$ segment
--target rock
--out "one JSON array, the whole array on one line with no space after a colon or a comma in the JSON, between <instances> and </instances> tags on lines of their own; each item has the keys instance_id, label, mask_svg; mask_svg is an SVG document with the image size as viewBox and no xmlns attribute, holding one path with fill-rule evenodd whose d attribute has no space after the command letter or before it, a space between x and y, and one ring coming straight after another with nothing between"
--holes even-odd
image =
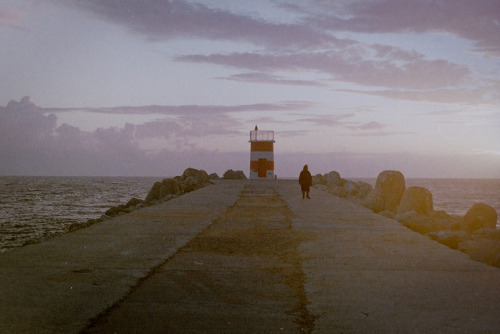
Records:
<instances>
[{"instance_id":1,"label":"rock","mask_svg":"<svg viewBox=\"0 0 500 334\"><path fill-rule=\"evenodd\" d=\"M312 185L326 185L326 179L321 174L317 174L312 177Z\"/></svg>"},{"instance_id":2,"label":"rock","mask_svg":"<svg viewBox=\"0 0 500 334\"><path fill-rule=\"evenodd\" d=\"M445 216L440 213L435 216L432 212L430 216L424 215L420 215L413 211L407 211L407 212L396 214L394 218L402 224L407 227L413 230L422 234L426 234L430 232L433 232L445 230L452 230L456 223L456 219L454 219L450 216L447 215Z\"/></svg>"},{"instance_id":3,"label":"rock","mask_svg":"<svg viewBox=\"0 0 500 334\"><path fill-rule=\"evenodd\" d=\"M402 197L405 190L405 178L401 172L388 170L380 173L377 178L375 189L367 196L367 206L373 211L377 213L381 211L387 210L395 212L397 207L400 203Z\"/></svg>"},{"instance_id":4,"label":"rock","mask_svg":"<svg viewBox=\"0 0 500 334\"><path fill-rule=\"evenodd\" d=\"M361 181L359 181L358 184L358 193L356 197L360 199L363 199L367 197L373 189L372 185L368 183Z\"/></svg>"},{"instance_id":5,"label":"rock","mask_svg":"<svg viewBox=\"0 0 500 334\"><path fill-rule=\"evenodd\" d=\"M109 209L105 212L105 215L112 217L117 215L121 212L126 208L125 205L120 205L113 207Z\"/></svg>"},{"instance_id":6,"label":"rock","mask_svg":"<svg viewBox=\"0 0 500 334\"><path fill-rule=\"evenodd\" d=\"M382 211L378 213L380 215L388 218L393 219L395 218L395 214L393 212L385 210L386 211Z\"/></svg>"},{"instance_id":7,"label":"rock","mask_svg":"<svg viewBox=\"0 0 500 334\"><path fill-rule=\"evenodd\" d=\"M460 229L470 232L478 229L485 228L496 228L497 221L498 217L496 210L492 207L486 204L482 203L477 203L472 206L464 216L460 225Z\"/></svg>"},{"instance_id":8,"label":"rock","mask_svg":"<svg viewBox=\"0 0 500 334\"><path fill-rule=\"evenodd\" d=\"M227 180L231 179L232 180L246 180L247 178L243 172L244 171L238 170L239 171L234 171L231 169L229 170L227 170L223 175L223 179Z\"/></svg>"},{"instance_id":9,"label":"rock","mask_svg":"<svg viewBox=\"0 0 500 334\"><path fill-rule=\"evenodd\" d=\"M404 192L399 205L397 209L397 214L402 213L410 211L414 211L418 214L429 215L433 210L433 200L431 192L427 189L422 187L408 187Z\"/></svg>"},{"instance_id":10,"label":"rock","mask_svg":"<svg viewBox=\"0 0 500 334\"><path fill-rule=\"evenodd\" d=\"M342 187L346 181L341 178L339 173L335 171L332 171L327 174L323 177L326 179L326 184L329 188L332 187Z\"/></svg>"},{"instance_id":11,"label":"rock","mask_svg":"<svg viewBox=\"0 0 500 334\"><path fill-rule=\"evenodd\" d=\"M154 201L159 199L160 197L160 192L162 185L162 183L160 182L155 182L152 187L147 196L145 200L146 203L151 203Z\"/></svg>"},{"instance_id":12,"label":"rock","mask_svg":"<svg viewBox=\"0 0 500 334\"><path fill-rule=\"evenodd\" d=\"M217 173L213 173L209 175L209 180L218 180L220 179Z\"/></svg>"},{"instance_id":13,"label":"rock","mask_svg":"<svg viewBox=\"0 0 500 334\"><path fill-rule=\"evenodd\" d=\"M357 183L353 181L349 180L344 184L343 188L345 189L347 197L356 197L359 191L359 187Z\"/></svg>"},{"instance_id":14,"label":"rock","mask_svg":"<svg viewBox=\"0 0 500 334\"><path fill-rule=\"evenodd\" d=\"M196 182L199 186L203 186L205 184L209 181L209 177L207 172L203 170L199 170L192 168L187 168L183 173L183 178L185 179L189 177L191 177L195 178Z\"/></svg>"},{"instance_id":15,"label":"rock","mask_svg":"<svg viewBox=\"0 0 500 334\"><path fill-rule=\"evenodd\" d=\"M456 231L444 230L442 231L438 231L427 233L430 238L453 249L457 249L459 244L471 238L467 232L463 231Z\"/></svg>"},{"instance_id":16,"label":"rock","mask_svg":"<svg viewBox=\"0 0 500 334\"><path fill-rule=\"evenodd\" d=\"M126 208L133 207L137 206L138 205L143 203L144 201L140 199L136 198L133 198L129 200L125 206Z\"/></svg>"},{"instance_id":17,"label":"rock","mask_svg":"<svg viewBox=\"0 0 500 334\"><path fill-rule=\"evenodd\" d=\"M496 229L488 228L484 228L473 231L472 236L475 238L484 238L498 240L500 241L500 229L494 228Z\"/></svg>"},{"instance_id":18,"label":"rock","mask_svg":"<svg viewBox=\"0 0 500 334\"><path fill-rule=\"evenodd\" d=\"M199 188L199 185L195 177L191 176L190 176L186 178L185 178L182 184L183 187L185 192L190 192L195 190Z\"/></svg>"},{"instance_id":19,"label":"rock","mask_svg":"<svg viewBox=\"0 0 500 334\"><path fill-rule=\"evenodd\" d=\"M500 241L491 239L472 239L461 242L458 246L458 249L463 252L469 255L471 259L491 265L495 266L500 267Z\"/></svg>"},{"instance_id":20,"label":"rock","mask_svg":"<svg viewBox=\"0 0 500 334\"><path fill-rule=\"evenodd\" d=\"M181 193L181 187L178 181L178 180L171 178L167 178L162 181L162 184L160 190L159 199L161 199L168 195L177 195Z\"/></svg>"}]
</instances>

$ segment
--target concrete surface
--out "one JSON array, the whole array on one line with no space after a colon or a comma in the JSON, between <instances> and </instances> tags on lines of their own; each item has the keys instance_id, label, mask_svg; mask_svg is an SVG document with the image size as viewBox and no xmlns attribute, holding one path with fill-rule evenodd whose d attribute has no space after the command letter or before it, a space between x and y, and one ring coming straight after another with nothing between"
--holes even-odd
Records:
<instances>
[{"instance_id":1,"label":"concrete surface","mask_svg":"<svg viewBox=\"0 0 500 334\"><path fill-rule=\"evenodd\" d=\"M223 181L156 206L147 208L35 245L31 245L0 255L0 333L347 333L495 333L500 331L500 270L471 260L464 254L447 248L388 219L326 193L313 189L310 200L303 200L296 181Z\"/></svg>"}]
</instances>

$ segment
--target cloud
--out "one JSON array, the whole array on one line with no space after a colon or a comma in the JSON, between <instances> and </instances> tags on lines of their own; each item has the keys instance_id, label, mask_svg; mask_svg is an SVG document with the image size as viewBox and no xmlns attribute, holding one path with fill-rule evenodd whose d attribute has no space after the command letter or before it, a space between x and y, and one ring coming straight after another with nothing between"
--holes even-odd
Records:
<instances>
[{"instance_id":1,"label":"cloud","mask_svg":"<svg viewBox=\"0 0 500 334\"><path fill-rule=\"evenodd\" d=\"M496 0L449 0L427 1L399 0L382 0L378 1L357 1L343 4L340 11L337 4L320 3L323 9L327 8L331 9L321 18L315 17L310 23L332 31L349 31L363 33L400 33L404 32L423 33L451 33L461 38L473 41L480 48L497 52L500 44L500 23L498 19L500 11L500 3Z\"/></svg>"},{"instance_id":2,"label":"cloud","mask_svg":"<svg viewBox=\"0 0 500 334\"><path fill-rule=\"evenodd\" d=\"M26 30L22 25L24 18L20 9L13 7L7 7L5 8L0 8L0 27L6 27L18 29L22 30Z\"/></svg>"},{"instance_id":3,"label":"cloud","mask_svg":"<svg viewBox=\"0 0 500 334\"><path fill-rule=\"evenodd\" d=\"M444 60L426 60L420 55L414 55L411 61L408 53L405 59L398 55L397 62L389 58L373 59L364 58L362 50L351 50L307 53L280 54L242 53L202 55L189 55L177 56L176 60L181 62L208 63L260 71L276 72L283 71L310 71L318 73L331 75L333 80L341 81L370 86L415 89L434 89L456 85L465 81L471 75L467 67Z\"/></svg>"},{"instance_id":4,"label":"cloud","mask_svg":"<svg viewBox=\"0 0 500 334\"><path fill-rule=\"evenodd\" d=\"M342 42L329 34L314 30L303 24L280 24L258 19L247 15L240 15L220 9L212 8L202 4L178 0L170 1L144 1L138 2L134 0L111 1L89 0L76 0L72 2L79 7L96 14L105 20L124 26L134 32L152 39L163 40L168 40L181 37L200 38L211 40L225 40L239 42L248 42L258 45L273 48L309 48L321 45L334 45Z\"/></svg>"},{"instance_id":5,"label":"cloud","mask_svg":"<svg viewBox=\"0 0 500 334\"><path fill-rule=\"evenodd\" d=\"M459 88L423 89L419 90L399 89L373 90L337 89L333 91L340 92L353 93L366 95L379 96L394 99L413 101L424 101L441 103L466 104L492 104L496 105L500 104L500 95L499 91L500 87L499 83L489 83L491 84L475 87L477 88Z\"/></svg>"},{"instance_id":6,"label":"cloud","mask_svg":"<svg viewBox=\"0 0 500 334\"><path fill-rule=\"evenodd\" d=\"M221 77L217 78L217 79L251 83L262 84L290 85L293 86L304 86L323 87L328 86L324 83L319 81L303 80L299 80L287 79L281 76L264 73L255 72L253 73L242 73L233 75L226 77Z\"/></svg>"}]
</instances>

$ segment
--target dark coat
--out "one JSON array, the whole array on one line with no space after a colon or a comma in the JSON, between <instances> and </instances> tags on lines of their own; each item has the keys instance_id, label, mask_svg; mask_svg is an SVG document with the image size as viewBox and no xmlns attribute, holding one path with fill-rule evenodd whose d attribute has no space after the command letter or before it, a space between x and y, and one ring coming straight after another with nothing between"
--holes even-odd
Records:
<instances>
[{"instance_id":1,"label":"dark coat","mask_svg":"<svg viewBox=\"0 0 500 334\"><path fill-rule=\"evenodd\" d=\"M299 177L299 184L300 184L303 191L309 191L309 188L312 184L312 178L311 173L307 170L302 170Z\"/></svg>"}]
</instances>

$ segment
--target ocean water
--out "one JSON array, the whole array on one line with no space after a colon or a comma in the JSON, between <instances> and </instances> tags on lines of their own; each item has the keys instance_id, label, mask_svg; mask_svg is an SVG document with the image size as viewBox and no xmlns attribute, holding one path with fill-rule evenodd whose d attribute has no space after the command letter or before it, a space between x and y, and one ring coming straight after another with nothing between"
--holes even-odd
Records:
<instances>
[{"instance_id":1,"label":"ocean water","mask_svg":"<svg viewBox=\"0 0 500 334\"><path fill-rule=\"evenodd\" d=\"M18 247L30 242L66 232L72 223L81 223L101 217L110 207L125 203L133 197L144 199L155 181L161 180L161 178L132 177L27 177L5 176L0 178L0 252L4 252L10 248Z\"/></svg>"},{"instance_id":2,"label":"ocean water","mask_svg":"<svg viewBox=\"0 0 500 334\"><path fill-rule=\"evenodd\" d=\"M133 197L144 199L154 183L163 178L145 177L7 177L0 177L0 252L51 236L66 232L72 223L83 223L90 219L97 219L108 209L119 204L124 204ZM463 216L474 203L482 202L491 205L500 215L500 179L406 179L407 186L421 186L430 190L433 195L434 206L435 210L444 210L450 214ZM365 179L365 181L375 185L375 179Z\"/></svg>"}]
</instances>

